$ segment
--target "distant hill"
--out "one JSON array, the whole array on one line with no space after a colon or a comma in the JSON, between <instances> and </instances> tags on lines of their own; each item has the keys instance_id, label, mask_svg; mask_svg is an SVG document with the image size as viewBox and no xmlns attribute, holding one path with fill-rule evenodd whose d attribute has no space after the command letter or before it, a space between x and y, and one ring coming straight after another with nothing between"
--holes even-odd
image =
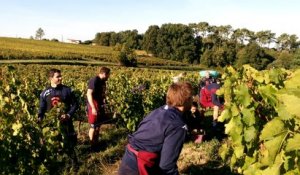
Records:
<instances>
[{"instance_id":1,"label":"distant hill","mask_svg":"<svg viewBox=\"0 0 300 175\"><path fill-rule=\"evenodd\" d=\"M47 62L51 60L54 62L63 62L64 59L67 62L72 62L74 59L74 63L79 62L85 62L83 61L94 63L98 61L101 62L113 63L117 64L118 62L114 55L118 52L111 47L92 45L75 44L59 42L55 41L37 40L30 39L12 38L0 37L0 61L3 60L2 63L7 63L8 60L16 60L11 62L14 63L18 60L22 60L23 63L31 60L36 63L38 59L42 61L39 62ZM143 51L136 51L138 64L138 65L143 66L182 66L186 67L191 65L185 63L174 61L157 58L150 55Z\"/></svg>"}]
</instances>

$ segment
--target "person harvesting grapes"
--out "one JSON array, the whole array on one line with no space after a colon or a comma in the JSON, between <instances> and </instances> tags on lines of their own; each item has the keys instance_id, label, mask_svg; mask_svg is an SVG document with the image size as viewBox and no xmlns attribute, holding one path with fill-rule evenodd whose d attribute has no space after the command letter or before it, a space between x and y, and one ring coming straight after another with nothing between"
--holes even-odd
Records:
<instances>
[{"instance_id":1,"label":"person harvesting grapes","mask_svg":"<svg viewBox=\"0 0 300 175\"><path fill-rule=\"evenodd\" d=\"M98 75L89 80L88 84L87 97L87 109L88 121L90 125L89 133L89 137L91 146L91 151L95 151L97 150L97 146L99 135L100 127L101 123L105 120L106 116L105 111L106 86L106 82L108 79L110 75L110 69L106 67L100 67L99 70Z\"/></svg>"},{"instance_id":2,"label":"person harvesting grapes","mask_svg":"<svg viewBox=\"0 0 300 175\"><path fill-rule=\"evenodd\" d=\"M40 94L40 102L38 114L38 123L41 123L48 117L50 118L52 116L45 116L46 112L50 112L51 108L57 107L61 104L65 105L60 113L59 111L59 116L57 116L59 121L59 128L57 128L57 125L52 125L46 122L49 120L46 120L44 125L46 126L48 125L57 130L60 131L58 138L62 139L64 152L71 158L73 167L78 169L78 162L77 157L75 152L75 148L77 141L77 135L75 131L72 119L75 113L78 108L78 102L71 88L67 86L62 84L62 78L61 71L57 69L49 69L48 76L50 81L50 85Z\"/></svg>"},{"instance_id":3,"label":"person harvesting grapes","mask_svg":"<svg viewBox=\"0 0 300 175\"><path fill-rule=\"evenodd\" d=\"M187 132L187 126L184 120L183 114L188 111L189 111L192 105L193 97L192 95L193 89L191 84L187 82L180 82L171 84L167 92L166 103L167 104L154 110L143 119L135 133L129 134L128 139L129 143L126 148L119 170L119 175L134 175L141 174L139 175L156 174L178 174L177 161L183 146Z\"/></svg>"}]
</instances>

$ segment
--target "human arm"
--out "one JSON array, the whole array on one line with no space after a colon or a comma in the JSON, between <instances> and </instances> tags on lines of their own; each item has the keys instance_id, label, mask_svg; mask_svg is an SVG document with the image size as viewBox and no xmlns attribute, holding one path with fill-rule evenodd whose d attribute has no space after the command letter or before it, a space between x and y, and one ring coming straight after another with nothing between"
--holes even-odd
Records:
<instances>
[{"instance_id":1,"label":"human arm","mask_svg":"<svg viewBox=\"0 0 300 175\"><path fill-rule=\"evenodd\" d=\"M72 117L78 108L79 106L79 104L76 97L74 93L71 89L67 89L69 90L68 95L69 93L68 98L69 98L68 101L69 101L70 107L66 114L68 117L68 118Z\"/></svg>"},{"instance_id":2,"label":"human arm","mask_svg":"<svg viewBox=\"0 0 300 175\"><path fill-rule=\"evenodd\" d=\"M177 161L178 159L184 143L185 137L187 131L186 130L183 126L179 125L176 127L174 127L168 131L166 133L167 136L165 137L161 152L161 154L159 166L163 173L164 174L176 175L178 174Z\"/></svg>"},{"instance_id":3,"label":"human arm","mask_svg":"<svg viewBox=\"0 0 300 175\"><path fill-rule=\"evenodd\" d=\"M47 103L46 99L45 99L43 94L45 93L43 91L40 95L39 103L38 118L38 122L41 122L44 117L45 113L47 109Z\"/></svg>"},{"instance_id":4,"label":"human arm","mask_svg":"<svg viewBox=\"0 0 300 175\"><path fill-rule=\"evenodd\" d=\"M92 92L93 94L93 89L88 89L87 92L87 99L90 106L92 110L92 114L95 115L97 115L97 110L94 104L93 99Z\"/></svg>"},{"instance_id":5,"label":"human arm","mask_svg":"<svg viewBox=\"0 0 300 175\"><path fill-rule=\"evenodd\" d=\"M216 93L217 90L220 89L220 85L216 83L212 83L209 88L211 92L211 95L212 103L217 106L221 107L223 106L220 102L219 98Z\"/></svg>"},{"instance_id":6,"label":"human arm","mask_svg":"<svg viewBox=\"0 0 300 175\"><path fill-rule=\"evenodd\" d=\"M217 106L222 107L223 106L220 102L218 96L217 97L216 93L212 93L212 103Z\"/></svg>"}]
</instances>

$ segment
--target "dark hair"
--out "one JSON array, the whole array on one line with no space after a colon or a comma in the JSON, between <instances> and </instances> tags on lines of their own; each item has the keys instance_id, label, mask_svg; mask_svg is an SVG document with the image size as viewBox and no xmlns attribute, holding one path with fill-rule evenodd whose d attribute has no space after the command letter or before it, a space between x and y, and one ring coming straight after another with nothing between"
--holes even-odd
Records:
<instances>
[{"instance_id":1,"label":"dark hair","mask_svg":"<svg viewBox=\"0 0 300 175\"><path fill-rule=\"evenodd\" d=\"M193 106L197 108L198 108L198 103L197 102L193 102L192 105Z\"/></svg>"},{"instance_id":2,"label":"dark hair","mask_svg":"<svg viewBox=\"0 0 300 175\"><path fill-rule=\"evenodd\" d=\"M106 73L104 74L109 74L110 73L110 69L106 67L100 67L99 70L99 74Z\"/></svg>"},{"instance_id":3,"label":"dark hair","mask_svg":"<svg viewBox=\"0 0 300 175\"><path fill-rule=\"evenodd\" d=\"M189 99L192 98L193 88L191 84L187 82L177 82L179 83L174 83L171 85L170 86L167 92L166 103L167 105L172 106L185 106L186 103L189 102Z\"/></svg>"},{"instance_id":4,"label":"dark hair","mask_svg":"<svg viewBox=\"0 0 300 175\"><path fill-rule=\"evenodd\" d=\"M54 69L50 69L48 72L48 77L51 78L53 77L55 73L61 73L61 71L57 69L53 68Z\"/></svg>"}]
</instances>

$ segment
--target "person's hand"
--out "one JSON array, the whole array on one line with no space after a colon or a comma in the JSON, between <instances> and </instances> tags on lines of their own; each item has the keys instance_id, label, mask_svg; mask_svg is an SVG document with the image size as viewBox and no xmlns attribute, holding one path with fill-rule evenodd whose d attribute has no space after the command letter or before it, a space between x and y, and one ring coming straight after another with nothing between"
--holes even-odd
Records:
<instances>
[{"instance_id":1,"label":"person's hand","mask_svg":"<svg viewBox=\"0 0 300 175\"><path fill-rule=\"evenodd\" d=\"M40 117L38 117L37 122L38 124L42 122L42 118Z\"/></svg>"},{"instance_id":2,"label":"person's hand","mask_svg":"<svg viewBox=\"0 0 300 175\"><path fill-rule=\"evenodd\" d=\"M66 121L70 118L70 115L68 114L63 114L62 116L61 114L60 121L63 121L61 122Z\"/></svg>"},{"instance_id":3,"label":"person's hand","mask_svg":"<svg viewBox=\"0 0 300 175\"><path fill-rule=\"evenodd\" d=\"M96 108L92 108L92 113L93 115L97 115L97 111Z\"/></svg>"}]
</instances>

